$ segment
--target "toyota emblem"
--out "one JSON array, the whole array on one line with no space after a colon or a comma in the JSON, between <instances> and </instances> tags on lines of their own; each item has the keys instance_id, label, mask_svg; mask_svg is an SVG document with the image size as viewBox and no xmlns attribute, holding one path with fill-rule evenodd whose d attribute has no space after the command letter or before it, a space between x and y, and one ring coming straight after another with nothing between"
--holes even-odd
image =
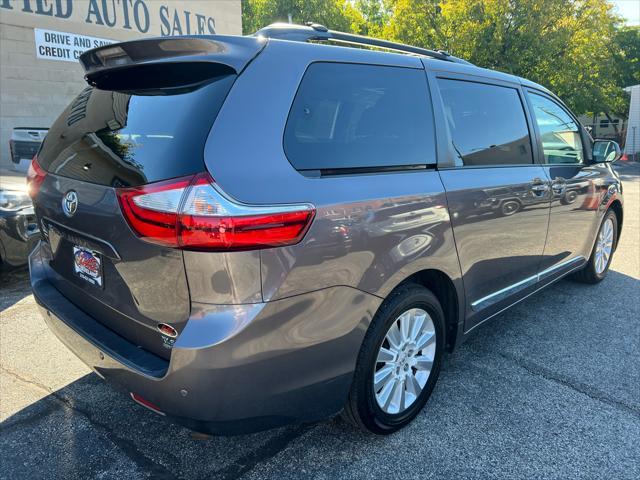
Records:
<instances>
[{"instance_id":1,"label":"toyota emblem","mask_svg":"<svg viewBox=\"0 0 640 480\"><path fill-rule=\"evenodd\" d=\"M78 197L76 192L70 189L64 196L62 200L62 207L64 214L68 217L72 217L76 213L78 205Z\"/></svg>"}]
</instances>

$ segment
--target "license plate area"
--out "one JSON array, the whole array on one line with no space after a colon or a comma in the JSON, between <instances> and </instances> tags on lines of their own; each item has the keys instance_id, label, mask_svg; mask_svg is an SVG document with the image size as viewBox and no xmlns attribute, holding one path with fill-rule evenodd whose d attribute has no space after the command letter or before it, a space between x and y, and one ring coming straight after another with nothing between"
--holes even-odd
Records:
<instances>
[{"instance_id":1,"label":"license plate area","mask_svg":"<svg viewBox=\"0 0 640 480\"><path fill-rule=\"evenodd\" d=\"M81 246L73 245L73 268L75 274L87 282L95 286L102 288L104 287L103 280L103 267L101 255L95 251Z\"/></svg>"}]
</instances>

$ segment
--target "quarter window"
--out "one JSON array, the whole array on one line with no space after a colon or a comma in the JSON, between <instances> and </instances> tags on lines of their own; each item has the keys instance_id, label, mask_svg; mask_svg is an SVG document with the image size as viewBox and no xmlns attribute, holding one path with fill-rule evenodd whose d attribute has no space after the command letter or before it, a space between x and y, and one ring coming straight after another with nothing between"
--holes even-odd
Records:
<instances>
[{"instance_id":1,"label":"quarter window","mask_svg":"<svg viewBox=\"0 0 640 480\"><path fill-rule=\"evenodd\" d=\"M555 164L574 164L583 162L583 150L580 132L578 126L571 116L559 105L554 101L541 95L530 93L529 97L540 133L544 155L546 163Z\"/></svg>"},{"instance_id":2,"label":"quarter window","mask_svg":"<svg viewBox=\"0 0 640 480\"><path fill-rule=\"evenodd\" d=\"M439 79L438 83L444 106L445 115L452 139L454 149L458 157L456 164L462 166L532 164L533 160L529 132L521 100L517 90L512 88L457 80Z\"/></svg>"},{"instance_id":3,"label":"quarter window","mask_svg":"<svg viewBox=\"0 0 640 480\"><path fill-rule=\"evenodd\" d=\"M428 94L425 71L407 68L336 63L319 62L310 65L305 74L291 108L284 135L284 147L288 158L297 170L322 170L408 166L431 164L435 163L435 145L432 110Z\"/></svg>"}]
</instances>

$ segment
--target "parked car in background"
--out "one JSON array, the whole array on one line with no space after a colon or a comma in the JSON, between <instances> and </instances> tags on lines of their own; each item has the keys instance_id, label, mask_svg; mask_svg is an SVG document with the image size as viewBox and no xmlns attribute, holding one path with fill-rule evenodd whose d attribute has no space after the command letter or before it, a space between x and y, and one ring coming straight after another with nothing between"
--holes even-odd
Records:
<instances>
[{"instance_id":1,"label":"parked car in background","mask_svg":"<svg viewBox=\"0 0 640 480\"><path fill-rule=\"evenodd\" d=\"M48 128L26 127L16 127L12 129L11 136L9 143L11 161L14 165L14 169L26 171L32 158L37 152L48 131Z\"/></svg>"},{"instance_id":2,"label":"parked car in background","mask_svg":"<svg viewBox=\"0 0 640 480\"><path fill-rule=\"evenodd\" d=\"M38 228L31 199L28 194L25 178L21 176L0 174L0 269L4 270L26 265L29 253L38 240Z\"/></svg>"},{"instance_id":3,"label":"parked car in background","mask_svg":"<svg viewBox=\"0 0 640 480\"><path fill-rule=\"evenodd\" d=\"M273 25L249 37L220 36L148 39L111 45L85 52L80 59L89 84L57 119L33 163L28 183L44 238L30 257L31 284L41 312L52 331L101 377L124 388L137 403L197 430L228 435L327 418L341 411L353 424L376 434L389 434L408 424L422 409L434 388L445 350L452 350L480 324L566 275L594 284L606 276L623 224L622 184L609 163L621 155L615 142L595 143L559 98L543 87L525 79L477 67L448 54L331 31L322 26Z\"/></svg>"}]
</instances>

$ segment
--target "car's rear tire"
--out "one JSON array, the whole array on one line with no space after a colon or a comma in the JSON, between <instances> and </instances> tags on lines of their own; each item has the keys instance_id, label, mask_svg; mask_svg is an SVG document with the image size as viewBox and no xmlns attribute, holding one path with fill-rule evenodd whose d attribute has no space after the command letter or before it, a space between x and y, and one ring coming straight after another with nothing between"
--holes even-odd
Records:
<instances>
[{"instance_id":1,"label":"car's rear tire","mask_svg":"<svg viewBox=\"0 0 640 480\"><path fill-rule=\"evenodd\" d=\"M375 315L365 336L359 355L352 385L344 410L343 417L359 428L381 435L393 433L411 422L424 406L432 392L438 377L445 343L445 320L443 311L436 297L428 289L416 284L406 284L391 293Z\"/></svg>"},{"instance_id":2,"label":"car's rear tire","mask_svg":"<svg viewBox=\"0 0 640 480\"><path fill-rule=\"evenodd\" d=\"M503 216L510 216L520 211L521 207L521 203L515 200L507 200L500 205L501 212Z\"/></svg>"},{"instance_id":3,"label":"car's rear tire","mask_svg":"<svg viewBox=\"0 0 640 480\"><path fill-rule=\"evenodd\" d=\"M613 210L609 210L605 215L602 222L588 262L583 268L572 275L573 279L582 283L595 284L603 280L607 275L617 243L618 230L617 229L617 216Z\"/></svg>"}]
</instances>

